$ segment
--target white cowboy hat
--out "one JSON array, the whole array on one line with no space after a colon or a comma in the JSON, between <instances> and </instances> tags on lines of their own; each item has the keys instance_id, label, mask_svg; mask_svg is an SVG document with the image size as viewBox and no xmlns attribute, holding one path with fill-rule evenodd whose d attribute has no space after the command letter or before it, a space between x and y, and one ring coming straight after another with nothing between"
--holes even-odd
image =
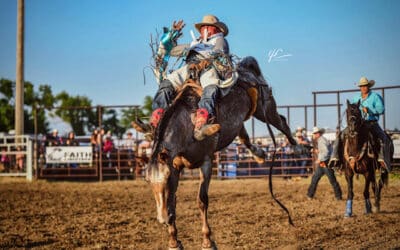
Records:
<instances>
[{"instance_id":1,"label":"white cowboy hat","mask_svg":"<svg viewBox=\"0 0 400 250\"><path fill-rule=\"evenodd\" d=\"M313 127L312 133L314 134L317 133L323 134L325 131L325 129L323 128Z\"/></svg>"},{"instance_id":2,"label":"white cowboy hat","mask_svg":"<svg viewBox=\"0 0 400 250\"><path fill-rule=\"evenodd\" d=\"M229 32L228 28L224 23L219 21L219 20L216 16L212 15L205 15L202 20L202 22L198 23L195 24L195 27L201 34L200 29L201 27L205 25L209 25L214 26L218 28L223 32L224 36L227 36Z\"/></svg>"},{"instance_id":3,"label":"white cowboy hat","mask_svg":"<svg viewBox=\"0 0 400 250\"><path fill-rule=\"evenodd\" d=\"M361 77L358 84L358 87L365 86L371 87L374 86L375 82L374 80L369 80L365 77Z\"/></svg>"}]
</instances>

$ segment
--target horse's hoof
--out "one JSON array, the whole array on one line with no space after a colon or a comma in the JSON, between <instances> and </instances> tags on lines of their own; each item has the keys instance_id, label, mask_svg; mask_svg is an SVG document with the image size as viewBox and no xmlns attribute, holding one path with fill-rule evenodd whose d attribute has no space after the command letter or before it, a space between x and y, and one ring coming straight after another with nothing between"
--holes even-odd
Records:
<instances>
[{"instance_id":1,"label":"horse's hoof","mask_svg":"<svg viewBox=\"0 0 400 250\"><path fill-rule=\"evenodd\" d=\"M202 250L217 250L218 249L214 241L211 241L211 246L210 247L206 247L202 246Z\"/></svg>"},{"instance_id":2,"label":"horse's hoof","mask_svg":"<svg viewBox=\"0 0 400 250\"><path fill-rule=\"evenodd\" d=\"M372 212L375 213L379 213L380 211L380 207L373 206L372 208Z\"/></svg>"},{"instance_id":3,"label":"horse's hoof","mask_svg":"<svg viewBox=\"0 0 400 250\"><path fill-rule=\"evenodd\" d=\"M348 218L352 217L352 214L350 213L345 213L344 216L344 218Z\"/></svg>"},{"instance_id":4,"label":"horse's hoof","mask_svg":"<svg viewBox=\"0 0 400 250\"><path fill-rule=\"evenodd\" d=\"M177 245L176 247L169 247L168 250L184 250L184 248L181 242L179 241L178 240Z\"/></svg>"},{"instance_id":5,"label":"horse's hoof","mask_svg":"<svg viewBox=\"0 0 400 250\"><path fill-rule=\"evenodd\" d=\"M194 132L194 136L197 141L200 141L204 139L209 136L211 136L218 132L219 131L221 126L218 124L207 124L205 125L199 129L195 129Z\"/></svg>"}]
</instances>

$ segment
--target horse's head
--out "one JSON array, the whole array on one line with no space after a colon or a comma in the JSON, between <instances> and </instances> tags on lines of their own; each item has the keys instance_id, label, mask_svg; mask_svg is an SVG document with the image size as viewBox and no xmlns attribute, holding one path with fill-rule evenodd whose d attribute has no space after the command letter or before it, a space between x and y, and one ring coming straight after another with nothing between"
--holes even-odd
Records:
<instances>
[{"instance_id":1,"label":"horse's head","mask_svg":"<svg viewBox=\"0 0 400 250\"><path fill-rule=\"evenodd\" d=\"M348 132L347 139L345 143L345 148L344 152L345 158L349 164L351 168L355 169L354 168L359 157L359 134L362 124L362 117L361 112L359 108L360 104L360 100L355 104L350 103L347 99L346 119L347 117Z\"/></svg>"},{"instance_id":2,"label":"horse's head","mask_svg":"<svg viewBox=\"0 0 400 250\"><path fill-rule=\"evenodd\" d=\"M346 113L347 123L349 130L350 134L353 134L358 132L361 127L362 123L362 117L361 112L359 108L360 104L360 101L359 101L355 104L350 103L347 99L347 106Z\"/></svg>"}]
</instances>

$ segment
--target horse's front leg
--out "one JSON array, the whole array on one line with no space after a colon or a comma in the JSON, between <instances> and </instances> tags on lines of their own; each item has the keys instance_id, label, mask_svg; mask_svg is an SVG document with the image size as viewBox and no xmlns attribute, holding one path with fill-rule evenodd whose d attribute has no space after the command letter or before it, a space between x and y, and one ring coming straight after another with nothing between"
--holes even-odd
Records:
<instances>
[{"instance_id":1,"label":"horse's front leg","mask_svg":"<svg viewBox=\"0 0 400 250\"><path fill-rule=\"evenodd\" d=\"M353 178L354 174L350 168L350 166L347 166L346 169L346 178L348 190L347 192L347 196L346 207L344 216L347 217L351 217L352 215L352 205L354 193L353 192Z\"/></svg>"},{"instance_id":2,"label":"horse's front leg","mask_svg":"<svg viewBox=\"0 0 400 250\"><path fill-rule=\"evenodd\" d=\"M197 200L201 215L202 223L202 232L203 236L202 247L204 249L216 249L214 243L211 239L211 231L210 227L208 223L208 217L207 213L208 207L208 191L212 173L212 161L211 157L207 156L203 164L200 169L200 183L198 195Z\"/></svg>"},{"instance_id":3,"label":"horse's front leg","mask_svg":"<svg viewBox=\"0 0 400 250\"><path fill-rule=\"evenodd\" d=\"M372 208L371 204L370 199L369 187L372 181L372 186L375 187L375 183L374 174L370 171L368 171L365 175L365 183L363 195L364 195L365 203L365 214L369 214L372 213Z\"/></svg>"},{"instance_id":4,"label":"horse's front leg","mask_svg":"<svg viewBox=\"0 0 400 250\"><path fill-rule=\"evenodd\" d=\"M168 181L169 191L167 201L168 220L167 225L168 223L169 243L168 241L169 250L179 250L183 249L183 247L180 241L178 240L177 235L177 230L175 220L176 222L176 191L178 186L179 178L179 171L175 169L173 169L170 176Z\"/></svg>"}]
</instances>

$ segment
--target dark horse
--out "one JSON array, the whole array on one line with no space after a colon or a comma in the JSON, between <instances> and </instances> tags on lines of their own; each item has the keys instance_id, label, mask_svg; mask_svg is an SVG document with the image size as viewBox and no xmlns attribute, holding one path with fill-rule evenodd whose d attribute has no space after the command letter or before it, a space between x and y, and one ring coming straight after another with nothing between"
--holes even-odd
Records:
<instances>
[{"instance_id":1,"label":"dark horse","mask_svg":"<svg viewBox=\"0 0 400 250\"><path fill-rule=\"evenodd\" d=\"M262 75L257 62L253 57L247 57L240 62L238 67L239 77L238 81L227 94L219 98L216 105L217 116L216 123L220 124L220 131L213 136L207 137L201 141L196 141L193 136L194 126L192 120L193 114L197 108L197 104L200 98L199 94L191 87L184 88L165 113L155 133L152 155L146 170L146 178L151 184L157 207L157 218L160 223L168 225L169 239L169 249L183 249L177 238L177 229L175 224L176 216L176 194L180 173L183 168L200 168L200 184L197 199L201 214L203 239L202 244L203 249L214 249L215 245L211 238L211 230L207 221L208 197L208 192L212 171L214 153L226 147L239 135L244 140L246 145L251 148L247 132L244 127L244 121L251 115L264 122L268 122L285 134L294 145L295 143L285 119L277 113L275 103L271 91Z\"/></svg>"},{"instance_id":2,"label":"dark horse","mask_svg":"<svg viewBox=\"0 0 400 250\"><path fill-rule=\"evenodd\" d=\"M354 174L362 174L365 178L364 194L365 204L365 213L367 214L372 213L370 198L369 188L371 184L372 191L375 195L375 201L374 205L378 213L380 209L381 190L384 184L388 182L388 171L380 171L380 178L377 184L376 173L380 168L377 159L378 148L373 146L373 144L378 145L371 137L368 128L368 124L362 119L362 115L359 107L361 103L352 104L347 100L347 106L346 115L348 127L343 142L343 156L346 180L348 185L348 193L345 213L345 217L352 217L353 185L353 178ZM393 155L393 148L391 148L391 155Z\"/></svg>"}]
</instances>

